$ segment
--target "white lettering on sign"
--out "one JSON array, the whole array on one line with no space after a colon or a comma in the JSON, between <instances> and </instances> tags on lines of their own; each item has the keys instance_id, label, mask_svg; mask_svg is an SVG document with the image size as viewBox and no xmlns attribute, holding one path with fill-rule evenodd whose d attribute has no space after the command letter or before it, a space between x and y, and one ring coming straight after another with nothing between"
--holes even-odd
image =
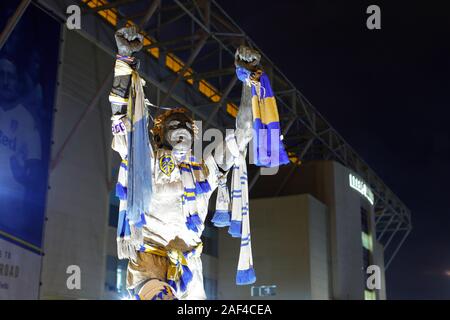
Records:
<instances>
[{"instance_id":1,"label":"white lettering on sign","mask_svg":"<svg viewBox=\"0 0 450 320\"><path fill-rule=\"evenodd\" d=\"M252 286L251 289L251 296L261 297L262 296L272 296L276 295L276 285L272 285L268 286L262 286L256 287L258 286Z\"/></svg>"},{"instance_id":2,"label":"white lettering on sign","mask_svg":"<svg viewBox=\"0 0 450 320\"><path fill-rule=\"evenodd\" d=\"M374 203L374 196L371 190L363 181L352 174L349 174L349 186L357 191L367 199L370 203L372 206Z\"/></svg>"}]
</instances>

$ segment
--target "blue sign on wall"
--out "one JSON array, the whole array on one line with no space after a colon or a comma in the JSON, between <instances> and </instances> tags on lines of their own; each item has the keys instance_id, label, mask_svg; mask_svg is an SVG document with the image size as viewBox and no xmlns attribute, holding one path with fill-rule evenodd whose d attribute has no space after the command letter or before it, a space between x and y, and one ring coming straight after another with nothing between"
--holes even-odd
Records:
<instances>
[{"instance_id":1,"label":"blue sign on wall","mask_svg":"<svg viewBox=\"0 0 450 320\"><path fill-rule=\"evenodd\" d=\"M50 155L52 126L57 70L60 24L35 6L31 4L27 9L0 52L0 237L28 249L39 252L42 247L42 241ZM1 1L0 6L0 32L14 12L20 1Z\"/></svg>"}]
</instances>

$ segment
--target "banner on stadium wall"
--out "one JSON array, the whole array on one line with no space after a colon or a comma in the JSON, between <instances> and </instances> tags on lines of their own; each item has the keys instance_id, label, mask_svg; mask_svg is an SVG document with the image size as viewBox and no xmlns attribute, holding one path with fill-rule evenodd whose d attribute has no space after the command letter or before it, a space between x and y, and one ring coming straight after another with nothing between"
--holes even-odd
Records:
<instances>
[{"instance_id":1,"label":"banner on stadium wall","mask_svg":"<svg viewBox=\"0 0 450 320\"><path fill-rule=\"evenodd\" d=\"M0 52L0 299L38 299L43 241L43 237L51 139L58 56L60 24L34 5L30 4ZM1 1L0 6L0 32L4 29L5 25L16 9L20 1Z\"/></svg>"}]
</instances>

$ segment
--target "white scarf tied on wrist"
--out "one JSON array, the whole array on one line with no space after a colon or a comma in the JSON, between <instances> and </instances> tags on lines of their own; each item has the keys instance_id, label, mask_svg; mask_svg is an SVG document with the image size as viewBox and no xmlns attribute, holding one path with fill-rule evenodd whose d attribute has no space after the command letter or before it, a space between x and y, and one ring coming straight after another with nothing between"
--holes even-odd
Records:
<instances>
[{"instance_id":1,"label":"white scarf tied on wrist","mask_svg":"<svg viewBox=\"0 0 450 320\"><path fill-rule=\"evenodd\" d=\"M250 230L249 209L248 181L246 159L246 150L239 152L234 135L226 137L227 146L233 155L235 163L233 167L231 186L231 205L227 184L227 175L222 176L219 180L218 191L216 203L216 211L212 220L213 224L218 227L229 227L228 232L232 237L241 237L241 242L239 259L236 277L236 285L246 285L254 283L256 279L255 273L253 267ZM231 207L231 215L230 212L230 205Z\"/></svg>"}]
</instances>

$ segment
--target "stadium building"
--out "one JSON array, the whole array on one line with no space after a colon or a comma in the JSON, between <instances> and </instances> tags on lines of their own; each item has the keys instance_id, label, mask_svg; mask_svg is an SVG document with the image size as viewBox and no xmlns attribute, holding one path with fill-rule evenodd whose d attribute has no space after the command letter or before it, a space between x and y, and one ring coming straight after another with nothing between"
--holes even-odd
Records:
<instances>
[{"instance_id":1,"label":"stadium building","mask_svg":"<svg viewBox=\"0 0 450 320\"><path fill-rule=\"evenodd\" d=\"M226 230L207 225L203 237L204 284L208 299L384 299L389 296L384 284L384 274L411 230L410 211L322 116L315 108L215 1L172 0L168 1L150 0L123 1L119 0L38 0L16 2L15 13L4 28L12 35L30 12L58 27L59 37L55 43L57 54L54 94L48 100L53 109L47 187L41 243L32 244L1 229L0 249L16 250L11 264L24 268L33 260L33 278L7 278L8 289L0 290L0 298L81 299L120 299L125 297L126 260L117 260L116 235L118 204L114 191L120 159L111 149L110 108L108 94L111 87L116 49L114 33L119 26L134 24L141 26L145 32L144 49L137 56L141 61L140 74L147 82L145 92L149 100L159 105L181 105L190 109L198 120L203 120L203 127L233 128L240 97L240 85L234 73L234 52L239 45L246 44L260 51L277 99L285 145L292 161L273 176L264 175L257 167L249 166L251 224L254 259L257 281L253 286L236 287L234 277L237 264L239 242L229 237ZM371 265L380 266L382 289L372 291L366 287L367 269ZM81 29L69 29L66 24L67 8L75 3L81 10ZM81 289L71 289L67 285L71 266L78 266L81 273Z\"/></svg>"}]
</instances>

